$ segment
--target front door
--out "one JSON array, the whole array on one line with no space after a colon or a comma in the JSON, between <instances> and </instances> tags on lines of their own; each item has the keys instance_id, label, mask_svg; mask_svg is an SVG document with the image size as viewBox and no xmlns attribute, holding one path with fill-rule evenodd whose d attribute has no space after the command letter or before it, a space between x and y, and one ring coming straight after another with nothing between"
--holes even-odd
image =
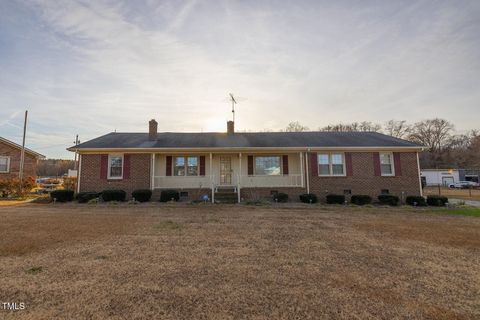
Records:
<instances>
[{"instance_id":1,"label":"front door","mask_svg":"<svg viewBox=\"0 0 480 320\"><path fill-rule=\"evenodd\" d=\"M220 156L220 185L232 185L232 171L231 160L231 156Z\"/></svg>"}]
</instances>

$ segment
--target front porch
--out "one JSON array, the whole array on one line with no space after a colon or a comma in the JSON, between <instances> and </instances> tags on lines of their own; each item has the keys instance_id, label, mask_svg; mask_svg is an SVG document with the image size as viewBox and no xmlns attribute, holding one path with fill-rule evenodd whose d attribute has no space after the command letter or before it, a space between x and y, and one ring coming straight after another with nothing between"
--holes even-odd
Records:
<instances>
[{"instance_id":1,"label":"front porch","mask_svg":"<svg viewBox=\"0 0 480 320\"><path fill-rule=\"evenodd\" d=\"M305 158L302 152L295 153L267 152L255 153L215 153L154 153L151 158L152 174L151 189L211 189L213 194L220 188L230 187L237 193L240 200L240 189L245 188L301 188L305 186Z\"/></svg>"}]
</instances>

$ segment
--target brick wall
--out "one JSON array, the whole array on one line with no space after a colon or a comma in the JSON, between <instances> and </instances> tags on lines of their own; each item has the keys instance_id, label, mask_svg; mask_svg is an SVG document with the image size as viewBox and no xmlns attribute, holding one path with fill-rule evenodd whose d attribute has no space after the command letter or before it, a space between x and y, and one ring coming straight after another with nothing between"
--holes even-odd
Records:
<instances>
[{"instance_id":1,"label":"brick wall","mask_svg":"<svg viewBox=\"0 0 480 320\"><path fill-rule=\"evenodd\" d=\"M286 193L289 197L289 201L296 202L300 201L299 195L306 193L306 188L292 187L271 187L267 188L241 188L241 198L244 200L254 200L267 199L271 200L273 196L271 192L275 191L279 193Z\"/></svg>"},{"instance_id":2,"label":"brick wall","mask_svg":"<svg viewBox=\"0 0 480 320\"><path fill-rule=\"evenodd\" d=\"M349 189L354 194L366 194L371 196L375 199L380 194L382 189L388 189L391 194L401 196L403 191L405 195L419 195L420 191L416 152L405 152L400 154L400 159L402 175L391 177L374 176L373 152L352 152L352 163L353 175L346 177L322 177L309 175L310 192L318 195L323 202L327 193L334 193L343 194L344 190ZM109 180L100 178L100 172L101 154L86 154L82 157L80 185L80 191L101 191L107 189L121 189L127 191L129 198L133 189L150 188L150 154L130 154L131 165L130 178L123 180ZM306 188L293 188L272 187L268 188L241 188L241 198L248 200L254 198L271 198L271 190L287 193L291 201L299 201L299 195L306 192ZM201 190L195 189L177 189L181 191L186 191L190 194L187 200L195 200L206 192L211 198L210 189ZM161 190L157 189L154 193L152 200L159 200ZM311 173L311 164L309 160L309 172Z\"/></svg>"},{"instance_id":3,"label":"brick wall","mask_svg":"<svg viewBox=\"0 0 480 320\"><path fill-rule=\"evenodd\" d=\"M100 192L107 189L120 189L127 192L127 197L131 198L131 192L136 189L150 189L150 168L151 154L130 154L130 179L116 180L101 179L100 173L101 165L101 154L81 154L81 161L80 184L80 192L91 191Z\"/></svg>"},{"instance_id":4,"label":"brick wall","mask_svg":"<svg viewBox=\"0 0 480 320\"><path fill-rule=\"evenodd\" d=\"M310 183L310 191L318 195L320 200L324 200L327 193L343 194L345 189L350 189L353 194L363 194L370 195L375 201L382 189L388 189L391 194L401 196L403 191L405 195L420 195L419 176L417 161L417 157L415 152L406 152L400 153L400 159L402 176L393 176L387 177L374 175L373 153L369 152L354 152L352 155L352 161L353 175L346 177L315 177L310 175L309 179ZM309 160L309 171L311 174L311 164Z\"/></svg>"},{"instance_id":5,"label":"brick wall","mask_svg":"<svg viewBox=\"0 0 480 320\"><path fill-rule=\"evenodd\" d=\"M20 169L21 150L10 145L0 141L0 156L6 156L10 157L10 168L9 173L0 173L0 179L5 178L18 177ZM24 176L26 177L31 176L36 177L37 163L37 158L30 154L30 153L25 152L24 171Z\"/></svg>"}]
</instances>

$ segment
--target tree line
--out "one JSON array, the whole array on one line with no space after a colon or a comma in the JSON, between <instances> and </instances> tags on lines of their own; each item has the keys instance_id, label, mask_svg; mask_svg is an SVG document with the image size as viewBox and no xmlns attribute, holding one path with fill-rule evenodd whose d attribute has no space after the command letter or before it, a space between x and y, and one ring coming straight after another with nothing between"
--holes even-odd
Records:
<instances>
[{"instance_id":1,"label":"tree line","mask_svg":"<svg viewBox=\"0 0 480 320\"><path fill-rule=\"evenodd\" d=\"M40 177L60 177L67 173L69 169L74 169L74 160L52 159L46 159L44 160L40 160L37 167L37 175Z\"/></svg>"},{"instance_id":2,"label":"tree line","mask_svg":"<svg viewBox=\"0 0 480 320\"><path fill-rule=\"evenodd\" d=\"M426 150L420 154L420 163L422 168L480 168L480 132L477 130L472 130L464 134L459 134L455 132L455 126L450 122L444 119L434 118L413 123L409 123L404 120L391 120L383 124L375 123L366 121L359 122L331 124L317 129L319 131L342 132L377 132L386 134L394 137L411 141L419 144L425 146ZM297 121L288 124L283 131L292 132L311 131L308 127L303 125Z\"/></svg>"}]
</instances>

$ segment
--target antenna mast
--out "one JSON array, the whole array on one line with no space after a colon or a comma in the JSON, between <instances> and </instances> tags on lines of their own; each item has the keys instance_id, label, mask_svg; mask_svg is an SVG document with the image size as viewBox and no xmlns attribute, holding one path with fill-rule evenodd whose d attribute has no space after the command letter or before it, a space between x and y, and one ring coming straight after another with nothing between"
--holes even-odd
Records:
<instances>
[{"instance_id":1,"label":"antenna mast","mask_svg":"<svg viewBox=\"0 0 480 320\"><path fill-rule=\"evenodd\" d=\"M233 122L235 122L235 114L234 105L237 104L237 103L232 93L229 93L231 99L232 105L232 114Z\"/></svg>"}]
</instances>

